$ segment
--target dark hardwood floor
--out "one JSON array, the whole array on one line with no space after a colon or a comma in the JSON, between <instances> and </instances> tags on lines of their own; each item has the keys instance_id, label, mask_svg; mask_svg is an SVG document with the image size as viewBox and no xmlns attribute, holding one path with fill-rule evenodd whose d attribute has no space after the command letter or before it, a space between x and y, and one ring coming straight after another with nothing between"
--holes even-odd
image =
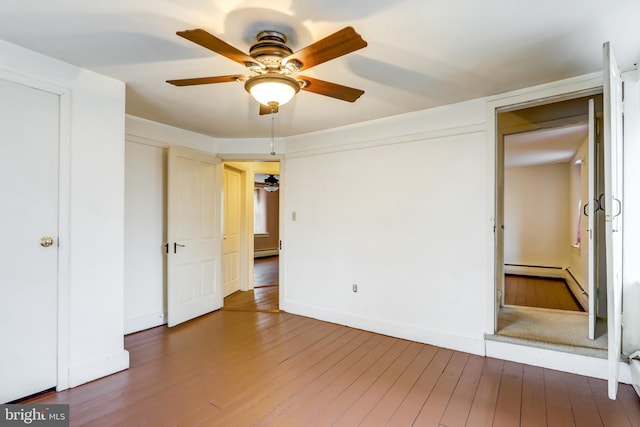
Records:
<instances>
[{"instance_id":1,"label":"dark hardwood floor","mask_svg":"<svg viewBox=\"0 0 640 427\"><path fill-rule=\"evenodd\" d=\"M226 298L223 309L174 328L160 327L126 336L125 345L131 356L131 366L128 370L64 392L47 394L31 399L29 403L70 403L71 425L110 426L258 426L263 425L286 426L447 426L640 426L640 401L630 386L621 385L617 402L608 400L605 381L430 346L297 316L278 311L277 257L256 262L256 288L249 292L237 292Z\"/></svg>"},{"instance_id":2,"label":"dark hardwood floor","mask_svg":"<svg viewBox=\"0 0 640 427\"><path fill-rule=\"evenodd\" d=\"M279 284L279 256L272 256L270 257L258 258L254 259L254 287L270 286Z\"/></svg>"},{"instance_id":3,"label":"dark hardwood floor","mask_svg":"<svg viewBox=\"0 0 640 427\"><path fill-rule=\"evenodd\" d=\"M159 327L127 336L124 343L131 356L130 369L70 390L40 396L29 403L69 403L71 425L108 426L259 426L263 425L286 426L466 426L640 426L640 401L630 385L620 385L618 401L608 400L606 381L469 354L403 340L281 312L217 311L173 328Z\"/></svg>"},{"instance_id":4,"label":"dark hardwood floor","mask_svg":"<svg viewBox=\"0 0 640 427\"><path fill-rule=\"evenodd\" d=\"M575 311L584 311L571 292L565 281L561 279L534 277L529 276L505 275L505 295L504 300L504 304Z\"/></svg>"},{"instance_id":5,"label":"dark hardwood floor","mask_svg":"<svg viewBox=\"0 0 640 427\"><path fill-rule=\"evenodd\" d=\"M260 258L254 260L254 289L250 291L239 291L227 296L224 300L223 310L238 311L248 311L279 312L279 256Z\"/></svg>"}]
</instances>

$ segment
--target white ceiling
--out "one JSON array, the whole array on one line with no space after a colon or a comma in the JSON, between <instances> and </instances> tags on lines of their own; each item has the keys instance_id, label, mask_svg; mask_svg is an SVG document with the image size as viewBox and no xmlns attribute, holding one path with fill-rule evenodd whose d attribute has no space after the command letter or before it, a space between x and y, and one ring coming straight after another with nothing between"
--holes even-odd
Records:
<instances>
[{"instance_id":1,"label":"white ceiling","mask_svg":"<svg viewBox=\"0 0 640 427\"><path fill-rule=\"evenodd\" d=\"M583 123L519 133L504 136L504 157L505 167L522 167L546 164L567 163L571 161L582 144L588 136L588 123Z\"/></svg>"},{"instance_id":2,"label":"white ceiling","mask_svg":"<svg viewBox=\"0 0 640 427\"><path fill-rule=\"evenodd\" d=\"M619 62L628 70L640 56L640 0L539 0L535 1L493 0L349 0L116 0L0 0L0 39L127 82L127 113L215 137L228 138L269 137L270 116L258 116L258 104L249 97L240 82L188 87L173 87L164 80L245 73L243 66L175 35L178 30L202 28L247 53L258 30L277 29L288 35L294 52L346 26L353 26L369 44L366 48L307 70L305 75L365 90L365 94L353 104L303 91L276 116L276 136L296 135L481 97L600 70L602 42L611 41Z\"/></svg>"}]
</instances>

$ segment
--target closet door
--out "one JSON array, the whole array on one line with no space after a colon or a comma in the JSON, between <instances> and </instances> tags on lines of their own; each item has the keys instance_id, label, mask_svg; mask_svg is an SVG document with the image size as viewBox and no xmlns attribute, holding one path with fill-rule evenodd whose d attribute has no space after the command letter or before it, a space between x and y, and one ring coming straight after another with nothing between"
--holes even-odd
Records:
<instances>
[{"instance_id":1,"label":"closet door","mask_svg":"<svg viewBox=\"0 0 640 427\"><path fill-rule=\"evenodd\" d=\"M18 399L56 386L57 382L58 218L59 95L16 83L0 79L0 204L2 211L0 257L0 341L0 403Z\"/></svg>"},{"instance_id":2,"label":"closet door","mask_svg":"<svg viewBox=\"0 0 640 427\"><path fill-rule=\"evenodd\" d=\"M609 365L609 397L615 400L617 393L621 350L622 320L622 215L623 211L622 192L622 117L623 113L622 102L622 83L621 74L609 43L604 44L604 82L603 86L604 100L604 178L605 186L604 199L601 204L605 212L605 231L607 290L608 353Z\"/></svg>"}]
</instances>

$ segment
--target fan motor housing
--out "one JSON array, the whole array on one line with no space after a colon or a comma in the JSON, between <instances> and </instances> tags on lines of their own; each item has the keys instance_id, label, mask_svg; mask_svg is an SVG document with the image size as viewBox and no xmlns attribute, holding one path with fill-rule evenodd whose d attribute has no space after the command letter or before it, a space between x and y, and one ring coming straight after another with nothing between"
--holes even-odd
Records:
<instances>
[{"instance_id":1,"label":"fan motor housing","mask_svg":"<svg viewBox=\"0 0 640 427\"><path fill-rule=\"evenodd\" d=\"M275 31L262 31L256 36L257 42L253 45L252 45L249 52L250 56L266 66L270 68L278 68L282 60L294 52L286 45L286 38L282 33Z\"/></svg>"}]
</instances>

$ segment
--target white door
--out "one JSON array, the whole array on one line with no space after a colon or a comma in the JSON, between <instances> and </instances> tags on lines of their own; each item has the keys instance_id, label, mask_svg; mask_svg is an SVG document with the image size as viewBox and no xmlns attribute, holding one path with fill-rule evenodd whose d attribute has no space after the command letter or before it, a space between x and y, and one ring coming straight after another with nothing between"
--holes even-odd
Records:
<instances>
[{"instance_id":1,"label":"white door","mask_svg":"<svg viewBox=\"0 0 640 427\"><path fill-rule=\"evenodd\" d=\"M167 295L168 305L168 325L172 326L218 309L222 306L222 286L220 278L220 171L221 165L219 159L210 155L176 147L170 147L168 165L168 242L166 246L168 277Z\"/></svg>"},{"instance_id":2,"label":"white door","mask_svg":"<svg viewBox=\"0 0 640 427\"><path fill-rule=\"evenodd\" d=\"M588 247L588 272L587 276L588 284L588 336L591 340L595 339L596 317L596 297L595 274L595 238L594 234L595 218L598 205L595 199L595 159L596 155L595 146L596 130L595 103L594 99L589 99L589 106L588 157L587 165L588 169L588 197L584 206L583 211L588 222L586 239Z\"/></svg>"},{"instance_id":3,"label":"white door","mask_svg":"<svg viewBox=\"0 0 640 427\"><path fill-rule=\"evenodd\" d=\"M223 288L225 297L240 289L240 278L241 258L240 248L241 240L242 208L241 204L242 200L242 190L244 187L242 181L242 172L230 167L225 166L224 171L224 229L223 252L223 269L224 283Z\"/></svg>"},{"instance_id":4,"label":"white door","mask_svg":"<svg viewBox=\"0 0 640 427\"><path fill-rule=\"evenodd\" d=\"M608 41L603 47L604 57L604 156L605 190L603 207L605 212L605 232L607 287L608 358L609 368L609 381L608 394L611 399L615 399L617 394L621 348L622 286L622 145L622 81L620 71Z\"/></svg>"},{"instance_id":5,"label":"white door","mask_svg":"<svg viewBox=\"0 0 640 427\"><path fill-rule=\"evenodd\" d=\"M57 386L57 316L58 198L59 95L0 79L0 205L2 209L0 232L3 242L0 246L0 342L0 403L11 401Z\"/></svg>"}]
</instances>

